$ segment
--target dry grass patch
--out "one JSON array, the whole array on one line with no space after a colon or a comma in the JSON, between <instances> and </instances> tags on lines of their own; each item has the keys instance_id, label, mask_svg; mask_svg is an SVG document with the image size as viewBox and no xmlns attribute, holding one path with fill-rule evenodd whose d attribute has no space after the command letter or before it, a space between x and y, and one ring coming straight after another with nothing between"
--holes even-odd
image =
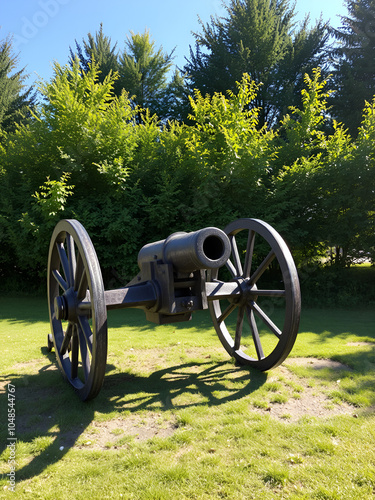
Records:
<instances>
[{"instance_id":1,"label":"dry grass patch","mask_svg":"<svg viewBox=\"0 0 375 500\"><path fill-rule=\"evenodd\" d=\"M173 435L177 427L173 416L170 420L165 420L160 413L150 413L146 415L139 415L135 414L122 418L115 418L108 421L93 421L91 425L83 432L77 441L76 446L81 447L89 447L93 449L105 449L113 447L115 449L126 446L128 442L132 440L139 441L145 441L154 437L167 438Z\"/></svg>"},{"instance_id":2,"label":"dry grass patch","mask_svg":"<svg viewBox=\"0 0 375 500\"><path fill-rule=\"evenodd\" d=\"M272 418L289 422L295 422L304 417L322 418L323 419L338 415L356 415L358 410L348 403L334 404L332 400L327 394L328 390L335 388L335 383L331 383L330 385L323 388L311 387L309 380L297 376L287 367L293 365L303 365L307 362L312 365L317 369L327 368L335 370L347 369L345 366L331 360L323 360L308 358L290 358L284 366L278 367L272 375L269 381L284 379L283 385L286 389L288 395L287 400L280 403L276 402L269 402L266 408L257 408L256 412L269 413ZM298 387L298 392L295 391L295 387Z\"/></svg>"}]
</instances>

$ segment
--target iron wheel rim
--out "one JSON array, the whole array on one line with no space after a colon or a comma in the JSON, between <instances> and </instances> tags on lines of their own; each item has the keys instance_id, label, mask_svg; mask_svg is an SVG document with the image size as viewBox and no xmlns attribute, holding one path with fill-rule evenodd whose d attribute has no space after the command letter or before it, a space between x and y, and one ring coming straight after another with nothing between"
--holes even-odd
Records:
<instances>
[{"instance_id":1,"label":"iron wheel rim","mask_svg":"<svg viewBox=\"0 0 375 500\"><path fill-rule=\"evenodd\" d=\"M231 242L232 254L226 265L233 280L241 284L242 289L248 291L238 303L234 301L227 303L223 310L221 300L214 300L208 304L215 329L225 349L232 356L241 364L253 366L263 371L276 367L284 361L294 346L298 331L301 307L301 301L298 274L291 254L287 245L278 232L265 222L255 219L240 219L229 224L224 230ZM283 299L285 305L283 325L276 325L262 309L257 302L260 293L264 297L270 297L277 302L278 297ZM257 285L262 275L269 267L273 261L276 261L280 269L284 288L272 290L264 290L258 289ZM260 238L270 247L269 253L255 269L252 268L255 242ZM277 338L273 340L275 346L266 354L256 322L256 318ZM248 325L251 337L246 340L252 344L252 350L256 356L247 354L241 346L244 324ZM236 237L243 231L247 231L247 237L246 250L243 259L239 253ZM219 270L213 270L208 273L208 281L218 280ZM236 326L229 328L227 318L236 318Z\"/></svg>"},{"instance_id":2,"label":"iron wheel rim","mask_svg":"<svg viewBox=\"0 0 375 500\"><path fill-rule=\"evenodd\" d=\"M75 390L83 401L94 398L99 392L102 386L106 367L107 349L107 312L105 303L103 282L99 262L92 241L83 226L77 220L62 220L56 226L51 239L48 262L48 276L47 280L49 313L52 337L58 365L63 375ZM60 304L62 311L68 300L74 306L69 308L70 314L69 318L56 317L56 303Z\"/></svg>"}]
</instances>

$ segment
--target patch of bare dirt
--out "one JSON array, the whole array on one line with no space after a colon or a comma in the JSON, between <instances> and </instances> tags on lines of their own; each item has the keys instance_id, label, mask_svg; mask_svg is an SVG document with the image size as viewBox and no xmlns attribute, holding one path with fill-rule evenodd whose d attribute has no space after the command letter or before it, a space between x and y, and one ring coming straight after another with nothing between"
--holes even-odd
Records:
<instances>
[{"instance_id":1,"label":"patch of bare dirt","mask_svg":"<svg viewBox=\"0 0 375 500\"><path fill-rule=\"evenodd\" d=\"M288 382L296 383L304 389L298 393L298 398L290 397L285 403L270 403L267 409L258 409L257 411L264 413L268 412L272 417L285 422L295 422L304 417L310 417L327 418L338 415L350 415L357 416L355 407L344 402L340 404L334 404L330 398L325 394L321 387L310 387L307 379L302 379L293 374L287 366L296 365L300 365L309 366L317 370L323 369L327 368L338 372L343 371L352 371L352 369L346 365L329 359L305 358L290 358L283 365L278 367L276 373L281 376ZM339 385L340 381L339 378L335 383ZM272 381L273 377L271 377L268 381ZM275 376L275 380L279 377Z\"/></svg>"},{"instance_id":2,"label":"patch of bare dirt","mask_svg":"<svg viewBox=\"0 0 375 500\"><path fill-rule=\"evenodd\" d=\"M340 370L353 371L350 367L339 362L328 359L310 358L311 357L305 358L290 358L284 362L284 366L288 367L288 365L297 365L302 366L300 365L311 367L317 370L326 368L334 370Z\"/></svg>"},{"instance_id":3,"label":"patch of bare dirt","mask_svg":"<svg viewBox=\"0 0 375 500\"><path fill-rule=\"evenodd\" d=\"M373 342L349 342L345 345L350 346L370 346L375 347L375 343Z\"/></svg>"},{"instance_id":4,"label":"patch of bare dirt","mask_svg":"<svg viewBox=\"0 0 375 500\"><path fill-rule=\"evenodd\" d=\"M150 439L156 436L162 438L170 437L175 431L177 426L174 421L163 419L161 414L149 414L147 415L132 415L125 418L118 418L106 421L93 421L89 427L83 432L77 441L76 446L80 447L101 448L115 448L123 446L130 440L143 441Z\"/></svg>"}]
</instances>

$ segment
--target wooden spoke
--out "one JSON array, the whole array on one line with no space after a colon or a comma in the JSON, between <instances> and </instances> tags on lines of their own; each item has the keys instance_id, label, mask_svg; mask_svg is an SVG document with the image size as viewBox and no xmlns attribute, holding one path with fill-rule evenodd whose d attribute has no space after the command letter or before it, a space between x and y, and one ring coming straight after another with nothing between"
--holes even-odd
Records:
<instances>
[{"instance_id":1,"label":"wooden spoke","mask_svg":"<svg viewBox=\"0 0 375 500\"><path fill-rule=\"evenodd\" d=\"M78 376L79 347L79 343L77 331L77 327L75 325L73 332L71 340L71 375L70 375L72 380L76 379Z\"/></svg>"},{"instance_id":2,"label":"wooden spoke","mask_svg":"<svg viewBox=\"0 0 375 500\"><path fill-rule=\"evenodd\" d=\"M80 331L84 337L86 343L89 349L91 355L92 355L93 335L88 320L86 316L79 316L78 319L80 327Z\"/></svg>"},{"instance_id":3,"label":"wooden spoke","mask_svg":"<svg viewBox=\"0 0 375 500\"><path fill-rule=\"evenodd\" d=\"M62 356L68 351L72 335L73 327L71 323L70 324L69 322L68 327L65 333L63 341L60 348L60 355L62 355Z\"/></svg>"},{"instance_id":4,"label":"wooden spoke","mask_svg":"<svg viewBox=\"0 0 375 500\"><path fill-rule=\"evenodd\" d=\"M235 272L237 273L234 275L238 277L243 275L242 265L241 263L236 240L234 235L230 239L232 250L232 255L234 260Z\"/></svg>"},{"instance_id":5,"label":"wooden spoke","mask_svg":"<svg viewBox=\"0 0 375 500\"><path fill-rule=\"evenodd\" d=\"M78 335L81 357L82 365L84 374L84 378L85 382L88 379L90 371L90 358L89 353L87 348L88 344L86 341L86 337L80 327L78 327ZM92 348L91 347L90 352L92 352Z\"/></svg>"},{"instance_id":6,"label":"wooden spoke","mask_svg":"<svg viewBox=\"0 0 375 500\"><path fill-rule=\"evenodd\" d=\"M249 322L252 335L254 344L256 351L258 359L258 360L262 360L265 357L261 343L259 334L254 315L253 310L248 307L246 309L247 317Z\"/></svg>"},{"instance_id":7,"label":"wooden spoke","mask_svg":"<svg viewBox=\"0 0 375 500\"><path fill-rule=\"evenodd\" d=\"M67 252L69 267L69 274L68 283L71 288L74 284L74 280L76 265L76 257L74 247L74 241L73 237L69 234L67 234L66 240Z\"/></svg>"},{"instance_id":8,"label":"wooden spoke","mask_svg":"<svg viewBox=\"0 0 375 500\"><path fill-rule=\"evenodd\" d=\"M236 308L237 307L236 304L230 304L220 316L218 319L219 324L220 323L224 321L228 318L228 317Z\"/></svg>"},{"instance_id":9,"label":"wooden spoke","mask_svg":"<svg viewBox=\"0 0 375 500\"><path fill-rule=\"evenodd\" d=\"M77 292L77 296L78 300L83 300L86 296L87 291L88 287L88 281L86 273L83 273L79 284Z\"/></svg>"},{"instance_id":10,"label":"wooden spoke","mask_svg":"<svg viewBox=\"0 0 375 500\"><path fill-rule=\"evenodd\" d=\"M245 278L249 278L250 276L252 263L254 247L255 239L255 232L252 230L249 231L247 246L246 249L246 254L244 268L243 277Z\"/></svg>"},{"instance_id":11,"label":"wooden spoke","mask_svg":"<svg viewBox=\"0 0 375 500\"><path fill-rule=\"evenodd\" d=\"M69 287L68 284L63 278L58 270L54 269L52 272L52 274L55 279L60 286L64 291L67 291Z\"/></svg>"},{"instance_id":12,"label":"wooden spoke","mask_svg":"<svg viewBox=\"0 0 375 500\"><path fill-rule=\"evenodd\" d=\"M74 290L77 291L79 287L82 280L82 277L85 271L84 267L84 263L81 254L78 254L76 265L76 268L74 280ZM84 296L80 299L83 300Z\"/></svg>"},{"instance_id":13,"label":"wooden spoke","mask_svg":"<svg viewBox=\"0 0 375 500\"><path fill-rule=\"evenodd\" d=\"M88 286L88 281L83 262L81 255L79 254L77 261L75 279L75 284L74 288L77 293L77 297L80 302L85 299Z\"/></svg>"},{"instance_id":14,"label":"wooden spoke","mask_svg":"<svg viewBox=\"0 0 375 500\"><path fill-rule=\"evenodd\" d=\"M63 243L58 243L56 244L64 274L66 282L69 283L69 278L70 274L68 258L67 257Z\"/></svg>"},{"instance_id":15,"label":"wooden spoke","mask_svg":"<svg viewBox=\"0 0 375 500\"><path fill-rule=\"evenodd\" d=\"M255 312L269 328L277 337L281 337L282 333L281 331L272 321L262 310L258 305L258 304L254 303L253 306Z\"/></svg>"},{"instance_id":16,"label":"wooden spoke","mask_svg":"<svg viewBox=\"0 0 375 500\"><path fill-rule=\"evenodd\" d=\"M260 265L251 277L250 279L250 283L251 285L255 284L267 269L275 258L276 256L273 250L271 250L267 256Z\"/></svg>"},{"instance_id":17,"label":"wooden spoke","mask_svg":"<svg viewBox=\"0 0 375 500\"><path fill-rule=\"evenodd\" d=\"M236 327L234 345L233 349L236 351L240 349L240 345L242 336L243 327L244 315L245 311L244 307L239 307L238 310L237 322Z\"/></svg>"},{"instance_id":18,"label":"wooden spoke","mask_svg":"<svg viewBox=\"0 0 375 500\"><path fill-rule=\"evenodd\" d=\"M235 267L231 261L229 259L226 263L226 266L229 271L233 277L237 276L237 272Z\"/></svg>"}]
</instances>

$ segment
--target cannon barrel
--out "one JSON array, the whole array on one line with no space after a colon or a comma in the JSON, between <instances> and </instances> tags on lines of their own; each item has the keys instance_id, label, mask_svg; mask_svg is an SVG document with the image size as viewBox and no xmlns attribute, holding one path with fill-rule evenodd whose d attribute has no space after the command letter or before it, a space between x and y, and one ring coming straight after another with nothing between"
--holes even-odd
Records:
<instances>
[{"instance_id":1,"label":"cannon barrel","mask_svg":"<svg viewBox=\"0 0 375 500\"><path fill-rule=\"evenodd\" d=\"M190 273L202 269L213 269L222 267L227 261L231 252L230 242L228 236L220 229L213 227L208 227L197 231L188 233L184 232L180 232L174 233L164 240L145 245L140 251L138 255L138 264L141 270L142 264L154 261L161 261L167 264L172 264L176 271L183 273Z\"/></svg>"}]
</instances>

